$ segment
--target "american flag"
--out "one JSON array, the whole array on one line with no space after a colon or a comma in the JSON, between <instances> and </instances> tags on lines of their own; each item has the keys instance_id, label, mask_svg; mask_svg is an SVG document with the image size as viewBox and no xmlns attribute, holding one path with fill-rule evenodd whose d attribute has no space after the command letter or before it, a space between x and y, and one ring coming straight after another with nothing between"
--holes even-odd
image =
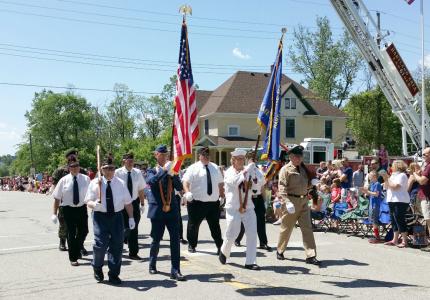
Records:
<instances>
[{"instance_id":1,"label":"american flag","mask_svg":"<svg viewBox=\"0 0 430 300\"><path fill-rule=\"evenodd\" d=\"M175 161L173 167L173 171L179 172L183 159L192 157L192 147L199 135L198 120L196 104L194 84L191 66L190 55L187 31L187 26L184 19L182 26L178 66L177 77L175 103L174 128L173 127L174 157Z\"/></svg>"}]
</instances>

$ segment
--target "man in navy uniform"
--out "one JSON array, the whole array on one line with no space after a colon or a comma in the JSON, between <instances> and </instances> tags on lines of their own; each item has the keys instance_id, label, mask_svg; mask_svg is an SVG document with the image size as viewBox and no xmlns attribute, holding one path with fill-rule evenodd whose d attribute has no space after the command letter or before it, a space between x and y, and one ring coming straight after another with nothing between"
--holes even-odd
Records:
<instances>
[{"instance_id":1,"label":"man in navy uniform","mask_svg":"<svg viewBox=\"0 0 430 300\"><path fill-rule=\"evenodd\" d=\"M150 187L153 197L148 197L148 216L151 220L151 232L152 242L150 247L149 270L150 274L157 274L156 264L160 242L163 236L165 228L169 231L170 239L171 263L171 274L170 278L179 281L184 281L185 277L180 273L180 246L179 235L178 212L180 208L177 201L175 201L175 191L182 191L182 184L178 175L173 174L171 168L171 164L168 160L168 153L166 145L158 145L154 152L157 163L156 167L148 170L147 181Z\"/></svg>"}]
</instances>

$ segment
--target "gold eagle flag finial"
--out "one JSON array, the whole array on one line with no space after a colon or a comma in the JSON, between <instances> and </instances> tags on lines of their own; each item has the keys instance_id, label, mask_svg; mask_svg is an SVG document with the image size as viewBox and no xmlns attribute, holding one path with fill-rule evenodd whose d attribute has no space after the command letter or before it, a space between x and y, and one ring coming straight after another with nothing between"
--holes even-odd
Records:
<instances>
[{"instance_id":1,"label":"gold eagle flag finial","mask_svg":"<svg viewBox=\"0 0 430 300\"><path fill-rule=\"evenodd\" d=\"M182 5L181 5L179 9L179 12L183 14L185 18L186 14L192 15L192 7L190 5L186 4Z\"/></svg>"}]
</instances>

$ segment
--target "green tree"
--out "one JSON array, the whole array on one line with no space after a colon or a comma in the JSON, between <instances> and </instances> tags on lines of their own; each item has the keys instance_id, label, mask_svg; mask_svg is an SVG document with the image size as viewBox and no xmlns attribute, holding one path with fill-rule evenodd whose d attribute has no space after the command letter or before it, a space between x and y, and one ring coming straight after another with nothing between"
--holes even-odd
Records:
<instances>
[{"instance_id":1,"label":"green tree","mask_svg":"<svg viewBox=\"0 0 430 300\"><path fill-rule=\"evenodd\" d=\"M392 114L392 109L390 105L379 87L370 91L363 92L352 96L347 104L345 105L344 110L348 115L347 127L351 130L356 140L360 154L370 154L372 149L378 149L380 144L384 144L391 155L400 155L402 143L401 134L401 124L396 115ZM377 106L378 100L381 106L381 131L378 136L376 114L378 110Z\"/></svg>"},{"instance_id":2,"label":"green tree","mask_svg":"<svg viewBox=\"0 0 430 300\"><path fill-rule=\"evenodd\" d=\"M155 139L166 130L171 130L173 115L173 105L176 88L176 82L177 78L176 75L170 78L170 82L168 84L164 85L162 93L159 95L146 98L142 98L136 102L136 109L138 117L141 122L141 125L139 129L139 137L148 137Z\"/></svg>"},{"instance_id":3,"label":"green tree","mask_svg":"<svg viewBox=\"0 0 430 300\"><path fill-rule=\"evenodd\" d=\"M294 43L289 49L289 53L294 71L298 72L304 76L304 81L313 92L319 97L341 107L350 94L352 86L358 72L363 65L363 61L360 55L347 32L345 30L339 41L334 41L329 21L326 17L317 17L316 21L317 29L313 32L301 25L293 31Z\"/></svg>"}]
</instances>

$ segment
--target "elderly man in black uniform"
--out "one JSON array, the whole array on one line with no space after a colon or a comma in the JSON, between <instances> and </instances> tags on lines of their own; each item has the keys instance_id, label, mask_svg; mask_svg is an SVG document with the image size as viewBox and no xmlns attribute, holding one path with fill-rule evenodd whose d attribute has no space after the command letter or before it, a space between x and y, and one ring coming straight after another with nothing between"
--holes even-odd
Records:
<instances>
[{"instance_id":1,"label":"elderly man in black uniform","mask_svg":"<svg viewBox=\"0 0 430 300\"><path fill-rule=\"evenodd\" d=\"M169 231L170 239L171 263L171 274L170 278L179 281L184 281L185 277L180 273L180 245L179 236L178 211L180 208L177 201L174 200L175 195L175 191L182 191L182 184L178 175L173 174L171 168L171 164L168 160L168 153L166 145L160 145L155 148L154 154L157 161L157 167L148 170L146 179L151 189L152 196L148 198L148 216L151 220L151 232L152 242L150 247L149 270L150 274L157 274L156 265L160 242L163 236L165 228Z\"/></svg>"},{"instance_id":2,"label":"elderly man in black uniform","mask_svg":"<svg viewBox=\"0 0 430 300\"><path fill-rule=\"evenodd\" d=\"M55 223L59 222L59 228L58 235L60 239L59 248L60 251L67 251L66 245L67 235L67 228L66 223L64 218L63 207L61 206L56 210L55 210L53 216L52 214L51 220ZM54 189L60 180L60 179L69 174L69 168L68 166L69 162L78 160L78 151L73 148L65 151L65 157L67 160L67 164L55 170L52 176L53 183ZM82 249L80 249L80 255L86 255L88 254L82 243ZM81 236L85 239L88 232L88 227L82 229L87 233L82 233ZM80 166L79 173L87 175L87 171Z\"/></svg>"}]
</instances>

